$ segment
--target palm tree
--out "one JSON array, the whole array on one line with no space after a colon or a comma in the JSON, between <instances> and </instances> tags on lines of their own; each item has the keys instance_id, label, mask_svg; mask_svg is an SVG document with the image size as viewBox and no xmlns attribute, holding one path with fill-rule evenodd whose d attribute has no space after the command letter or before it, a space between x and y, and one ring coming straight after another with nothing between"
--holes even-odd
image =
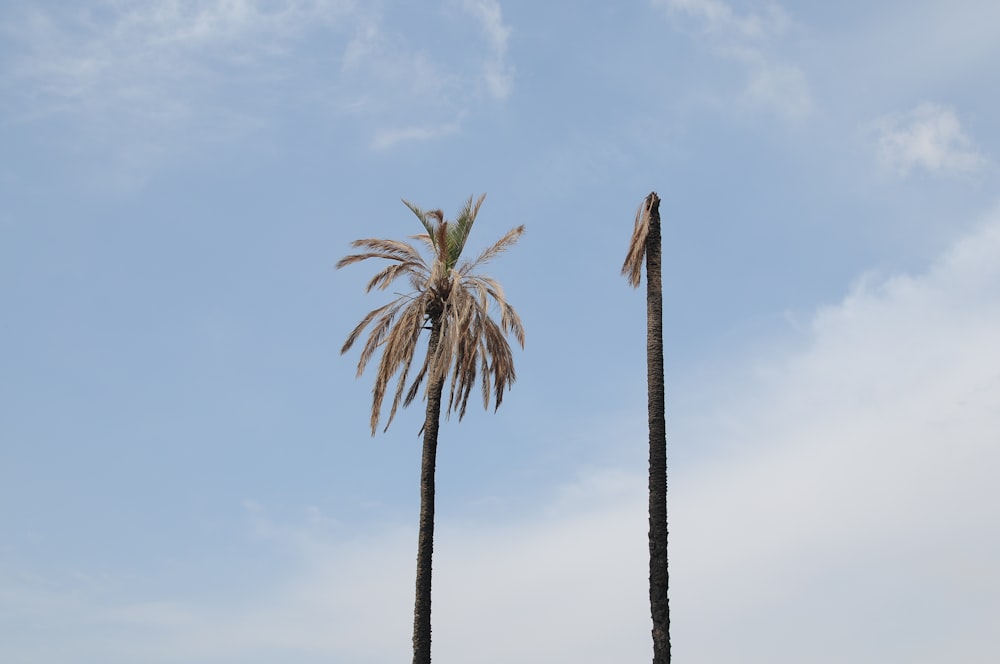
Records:
<instances>
[{"instance_id":1,"label":"palm tree","mask_svg":"<svg viewBox=\"0 0 1000 664\"><path fill-rule=\"evenodd\" d=\"M653 626L653 664L670 664L669 609L668 591L669 583L668 565L667 478L662 323L661 240L659 207L660 197L653 191L644 200L637 212L634 229L622 273L634 288L640 285L642 261L645 256L647 276L647 374L649 442L649 501L650 603Z\"/></svg>"},{"instance_id":2,"label":"palm tree","mask_svg":"<svg viewBox=\"0 0 1000 664\"><path fill-rule=\"evenodd\" d=\"M427 233L413 236L431 250L428 261L408 242L383 239L360 239L351 244L363 252L346 256L337 263L337 269L373 257L391 262L370 280L365 291L384 290L401 277L408 278L411 291L368 313L350 334L340 352L347 353L365 329L372 325L356 370L360 378L372 356L381 348L381 358L375 378L370 424L373 437L379 424L383 401L389 384L396 377L395 391L385 428L392 422L399 405L409 406L425 383L426 413L422 429L423 439L420 488L420 504L413 641L413 664L429 664L431 640L431 581L434 517L436 451L444 385L451 376L446 414L457 410L461 421L477 376L481 379L483 406L488 409L493 394L498 409L505 391L516 380L512 352L505 335L512 334L523 349L524 331L518 314L507 302L503 291L496 280L474 273L477 268L514 245L525 229L523 225L512 229L472 261L458 262L486 194L475 200L470 197L454 221L446 221L441 210L424 211L406 200L402 201L421 221ZM424 329L430 332L422 365L407 389L410 368L418 352L419 339ZM499 325L490 315L491 301L499 309Z\"/></svg>"}]
</instances>

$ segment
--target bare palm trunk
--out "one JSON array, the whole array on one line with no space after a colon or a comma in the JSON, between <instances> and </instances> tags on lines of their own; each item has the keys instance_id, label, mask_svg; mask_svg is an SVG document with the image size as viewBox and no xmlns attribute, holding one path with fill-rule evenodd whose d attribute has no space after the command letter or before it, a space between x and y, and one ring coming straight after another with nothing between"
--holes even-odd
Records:
<instances>
[{"instance_id":1,"label":"bare palm trunk","mask_svg":"<svg viewBox=\"0 0 1000 664\"><path fill-rule=\"evenodd\" d=\"M425 419L420 487L420 506L413 636L413 664L431 664L431 599L433 543L435 500L435 478L436 454L442 394L445 376L436 376L431 372ZM441 332L441 319L433 321L428 347L428 358L434 358Z\"/></svg>"},{"instance_id":2,"label":"bare palm trunk","mask_svg":"<svg viewBox=\"0 0 1000 664\"><path fill-rule=\"evenodd\" d=\"M670 664L669 614L668 588L669 584L667 543L668 537L667 506L667 469L665 423L664 373L662 331L661 242L659 198L651 194L649 226L645 250L647 274L647 365L649 444L649 517L650 595L653 647L653 664Z\"/></svg>"}]
</instances>

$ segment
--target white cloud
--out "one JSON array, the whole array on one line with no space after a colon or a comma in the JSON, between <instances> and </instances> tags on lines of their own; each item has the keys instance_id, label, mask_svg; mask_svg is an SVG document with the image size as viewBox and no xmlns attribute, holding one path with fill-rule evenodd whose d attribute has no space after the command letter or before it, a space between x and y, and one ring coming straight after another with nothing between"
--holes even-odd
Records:
<instances>
[{"instance_id":1,"label":"white cloud","mask_svg":"<svg viewBox=\"0 0 1000 664\"><path fill-rule=\"evenodd\" d=\"M119 602L109 606L101 596L74 589L63 594L0 591L10 618L46 629L59 623L60 639L50 658L24 659L31 650L30 638L13 638L0 645L0 655L41 664L87 657L105 662L272 661L275 654L297 661L392 662L409 656L416 533L411 528L389 529L343 542L315 524L290 526L261 521L256 527L266 541L297 551L297 569L285 571L286 578L234 604L208 600ZM585 474L537 518L525 523L438 522L436 542L434 608L435 662L474 661L491 664L513 661L544 661L570 656L584 662L645 655L644 586L645 521L642 512L644 482L623 473Z\"/></svg>"},{"instance_id":2,"label":"white cloud","mask_svg":"<svg viewBox=\"0 0 1000 664\"><path fill-rule=\"evenodd\" d=\"M750 68L744 96L752 105L765 108L769 108L790 119L804 118L812 110L812 102L806 77L798 67L779 62L772 62L762 59L757 59L757 63Z\"/></svg>"},{"instance_id":3,"label":"white cloud","mask_svg":"<svg viewBox=\"0 0 1000 664\"><path fill-rule=\"evenodd\" d=\"M397 129L382 129L377 131L372 142L372 147L377 150L386 150L405 142L418 142L432 140L456 133L460 128L459 123L449 123L444 125L425 127L413 127Z\"/></svg>"},{"instance_id":4,"label":"white cloud","mask_svg":"<svg viewBox=\"0 0 1000 664\"><path fill-rule=\"evenodd\" d=\"M954 89L956 81L969 81L971 77L988 76L1000 56L1000 5L973 0L955 0L948 2L921 0L917 2L895 3L884 6L883 10L869 14L864 22L857 25L845 44L846 52L831 58L857 77L859 94L871 94L870 86L874 84L888 89L875 91L877 97L892 89L904 91Z\"/></svg>"},{"instance_id":5,"label":"white cloud","mask_svg":"<svg viewBox=\"0 0 1000 664\"><path fill-rule=\"evenodd\" d=\"M878 135L878 156L884 169L904 177L919 168L932 173L948 174L976 172L986 164L986 160L963 131L960 121L951 109L931 103L924 103L906 113L883 117L875 124Z\"/></svg>"},{"instance_id":6,"label":"white cloud","mask_svg":"<svg viewBox=\"0 0 1000 664\"><path fill-rule=\"evenodd\" d=\"M1000 576L990 562L1000 555L1000 526L994 507L999 497L990 469L1000 464L1000 345L1000 214L997 210L979 230L956 245L923 275L863 279L843 302L816 314L808 347L768 366L760 377L743 382L747 397L719 411L713 419L730 424L703 431L702 441L730 441L712 462L675 480L674 525L676 590L679 603L676 628L694 641L693 661L796 662L881 662L988 661L989 653L969 645L989 639L981 617L1000 611ZM712 637L734 627L730 641Z\"/></svg>"},{"instance_id":7,"label":"white cloud","mask_svg":"<svg viewBox=\"0 0 1000 664\"><path fill-rule=\"evenodd\" d=\"M775 4L768 4L763 14L749 13L741 16L729 5L721 0L652 0L654 6L659 6L676 15L684 15L701 23L703 31L707 33L728 35L746 39L759 39L781 34L786 30L790 22L786 13L781 7Z\"/></svg>"},{"instance_id":8,"label":"white cloud","mask_svg":"<svg viewBox=\"0 0 1000 664\"><path fill-rule=\"evenodd\" d=\"M36 112L60 111L59 99L78 110L123 109L141 115L162 115L164 102L173 100L177 111L189 113L193 94L203 93L206 86L226 76L242 76L286 55L288 45L306 30L317 25L337 23L349 15L350 7L346 2L295 0L264 2L257 0L213 0L205 3L188 0L128 1L111 3L99 2L59 11L29 8L8 18L8 36L17 46L3 72L6 85L36 101Z\"/></svg>"},{"instance_id":9,"label":"white cloud","mask_svg":"<svg viewBox=\"0 0 1000 664\"><path fill-rule=\"evenodd\" d=\"M761 12L739 13L723 0L652 0L653 6L661 8L681 24L690 24L694 32L703 36L709 47L720 57L737 62L745 69L746 81L741 97L748 106L767 109L791 120L801 119L811 112L812 104L807 78L799 67L772 53L774 46L791 28L792 22L783 8L775 3L768 3Z\"/></svg>"},{"instance_id":10,"label":"white cloud","mask_svg":"<svg viewBox=\"0 0 1000 664\"><path fill-rule=\"evenodd\" d=\"M484 99L504 100L513 88L513 70L506 58L510 28L503 23L499 4L490 0L464 0L462 19L484 35L469 54L435 53L425 48L426 40L398 32L378 5L339 0L94 0L85 3L39 6L19 2L0 9L0 31L4 45L0 65L0 108L10 121L23 123L54 122L66 125L75 140L59 140L57 149L101 153L100 163L115 171L106 178L142 182L146 173L178 151L196 152L206 145L238 139L267 127L286 107L297 106L352 119L374 134L375 127L414 123L418 126L454 125ZM387 131L372 142L382 150L405 135L387 141ZM426 140L449 132L426 132L420 137ZM429 31L437 15L426 14Z\"/></svg>"},{"instance_id":11,"label":"white cloud","mask_svg":"<svg viewBox=\"0 0 1000 664\"><path fill-rule=\"evenodd\" d=\"M513 87L513 68L506 62L507 44L511 30L503 22L501 6L496 0L463 0L462 5L465 10L476 18L490 46L490 54L483 65L483 77L489 94L496 99L507 99Z\"/></svg>"},{"instance_id":12,"label":"white cloud","mask_svg":"<svg viewBox=\"0 0 1000 664\"><path fill-rule=\"evenodd\" d=\"M1000 208L921 274L862 278L840 303L817 311L804 343L761 364L752 357L725 378L741 388L713 404L714 412L668 414L670 449L697 450L680 455L694 460L671 466L671 597L674 653L688 662L929 664L944 661L985 664L995 657L992 617L1000 613L1000 531L995 474L1000 456ZM439 519L435 556L435 661L442 664L570 661L592 664L648 658L644 469L623 463L624 468L583 472L530 514L513 515L506 522ZM68 601L27 602L24 593L0 592L7 620L28 615L63 644L45 664L71 651L77 658L117 664L151 651L163 662L294 659L380 663L405 659L408 652L415 538L412 528L391 528L345 541L312 509L306 526L261 523L260 535L297 551L297 567L250 599L166 601L153 599L112 605L72 592ZM12 630L0 653L24 653L22 633ZM638 404L627 430L644 419L644 404Z\"/></svg>"},{"instance_id":13,"label":"white cloud","mask_svg":"<svg viewBox=\"0 0 1000 664\"><path fill-rule=\"evenodd\" d=\"M342 70L349 71L358 68L373 57L383 45L383 34L377 21L372 18L368 17L361 20L345 49L341 64Z\"/></svg>"},{"instance_id":14,"label":"white cloud","mask_svg":"<svg viewBox=\"0 0 1000 664\"><path fill-rule=\"evenodd\" d=\"M41 6L15 2L1 11L5 52L0 64L0 91L5 99L2 108L6 121L27 124L48 124L63 133L48 148L80 157L87 165L81 177L95 180L98 188L138 188L162 163L258 132L277 107L289 100L281 91L311 72L295 51L310 32L320 30L343 31L355 21L352 5L348 0L158 0L154 1L120 0Z\"/></svg>"}]
</instances>

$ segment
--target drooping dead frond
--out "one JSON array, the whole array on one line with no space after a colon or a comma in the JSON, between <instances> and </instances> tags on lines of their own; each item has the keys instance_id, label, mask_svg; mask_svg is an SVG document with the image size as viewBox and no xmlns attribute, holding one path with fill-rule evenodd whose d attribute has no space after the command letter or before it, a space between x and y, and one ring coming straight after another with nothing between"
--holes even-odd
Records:
<instances>
[{"instance_id":1,"label":"drooping dead frond","mask_svg":"<svg viewBox=\"0 0 1000 664\"><path fill-rule=\"evenodd\" d=\"M426 314L427 297L417 297L410 302L386 339L376 378L376 384L373 394L371 424L373 436L378 425L385 388L394 376L399 373L396 391L385 429L391 424L404 393L407 375L415 355Z\"/></svg>"},{"instance_id":2,"label":"drooping dead frond","mask_svg":"<svg viewBox=\"0 0 1000 664\"><path fill-rule=\"evenodd\" d=\"M436 247L432 238L431 235L424 233L426 234L422 234L410 236L411 239L420 240L432 253L436 253Z\"/></svg>"},{"instance_id":3,"label":"drooping dead frond","mask_svg":"<svg viewBox=\"0 0 1000 664\"><path fill-rule=\"evenodd\" d=\"M448 254L448 222L442 221L436 226L434 235L435 249L438 261L440 261L445 271L450 269L447 258Z\"/></svg>"},{"instance_id":4,"label":"drooping dead frond","mask_svg":"<svg viewBox=\"0 0 1000 664\"><path fill-rule=\"evenodd\" d=\"M436 220L437 224L440 224L444 222L444 214L442 210L436 209L426 213L426 216Z\"/></svg>"},{"instance_id":5,"label":"drooping dead frond","mask_svg":"<svg viewBox=\"0 0 1000 664\"><path fill-rule=\"evenodd\" d=\"M370 280L365 289L367 293L376 288L380 290L385 290L394 281L401 276L415 276L419 277L426 274L426 269L424 265L420 263L410 262L401 262L387 267L380 271Z\"/></svg>"},{"instance_id":6,"label":"drooping dead frond","mask_svg":"<svg viewBox=\"0 0 1000 664\"><path fill-rule=\"evenodd\" d=\"M641 272L646 246L646 239L649 229L649 220L653 208L660 200L656 192L651 192L640 205L636 214L635 223L626 258L622 267L621 273L633 287L638 287L641 282Z\"/></svg>"},{"instance_id":7,"label":"drooping dead frond","mask_svg":"<svg viewBox=\"0 0 1000 664\"><path fill-rule=\"evenodd\" d=\"M407 303L406 298L397 298L387 310L381 315L369 334L361 353L357 368L357 378L362 375L368 363L389 332L398 313Z\"/></svg>"},{"instance_id":8,"label":"drooping dead frond","mask_svg":"<svg viewBox=\"0 0 1000 664\"><path fill-rule=\"evenodd\" d=\"M501 309L502 314L501 325L504 333L512 333L519 344L523 349L525 341L525 334L522 322L516 311L508 303L503 302Z\"/></svg>"},{"instance_id":9,"label":"drooping dead frond","mask_svg":"<svg viewBox=\"0 0 1000 664\"><path fill-rule=\"evenodd\" d=\"M350 334L341 349L340 353L345 354L353 345L362 331L365 329L376 316L393 306L397 302L393 301L368 313Z\"/></svg>"},{"instance_id":10,"label":"drooping dead frond","mask_svg":"<svg viewBox=\"0 0 1000 664\"><path fill-rule=\"evenodd\" d=\"M423 262L423 258L415 248L407 243L399 241L378 239L363 239L352 242L353 247L364 247L370 251L346 256L338 261L336 265L338 269L357 262L371 258L379 258L389 260Z\"/></svg>"}]
</instances>

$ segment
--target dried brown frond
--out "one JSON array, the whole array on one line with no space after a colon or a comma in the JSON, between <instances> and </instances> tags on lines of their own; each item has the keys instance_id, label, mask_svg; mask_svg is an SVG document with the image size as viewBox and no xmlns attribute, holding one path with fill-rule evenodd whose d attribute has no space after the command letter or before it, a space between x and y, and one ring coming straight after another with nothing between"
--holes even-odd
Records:
<instances>
[{"instance_id":1,"label":"dried brown frond","mask_svg":"<svg viewBox=\"0 0 1000 664\"><path fill-rule=\"evenodd\" d=\"M363 247L375 251L397 254L404 258L414 259L417 260L421 259L420 255L413 246L406 242L398 240L383 238L365 238L352 241L351 246L356 247Z\"/></svg>"},{"instance_id":2,"label":"dried brown frond","mask_svg":"<svg viewBox=\"0 0 1000 664\"><path fill-rule=\"evenodd\" d=\"M375 309L368 313L350 334L342 347L340 353L345 354L353 345L364 328L379 314L392 306L396 302L391 302L383 306Z\"/></svg>"},{"instance_id":3,"label":"dried brown frond","mask_svg":"<svg viewBox=\"0 0 1000 664\"><path fill-rule=\"evenodd\" d=\"M508 304L505 301L502 306L502 312L501 325L505 333L512 333L519 344L523 349L525 342L525 332L520 318L516 311Z\"/></svg>"},{"instance_id":4,"label":"dried brown frond","mask_svg":"<svg viewBox=\"0 0 1000 664\"><path fill-rule=\"evenodd\" d=\"M503 394L509 384L513 383L516 378L511 351L502 331L490 317L483 317L482 332L488 355L490 356L490 369L494 390L495 409L499 407L502 402Z\"/></svg>"},{"instance_id":5,"label":"dried brown frond","mask_svg":"<svg viewBox=\"0 0 1000 664\"><path fill-rule=\"evenodd\" d=\"M488 379L489 375L489 364L485 345L480 338L478 345L481 374L484 378L480 381L483 400L483 405L484 409L488 410L490 399L490 382Z\"/></svg>"},{"instance_id":6,"label":"dried brown frond","mask_svg":"<svg viewBox=\"0 0 1000 664\"><path fill-rule=\"evenodd\" d=\"M390 371L386 380L398 372L399 376L395 393L385 428L387 430L395 416L396 412L405 392L407 377L413 360L425 317L425 298L417 298L401 318L397 326L401 342L399 348L390 348L391 342L387 342L383 360L391 353L394 365L385 369ZM377 416L373 423L376 427L378 421Z\"/></svg>"},{"instance_id":7,"label":"dried brown frond","mask_svg":"<svg viewBox=\"0 0 1000 664\"><path fill-rule=\"evenodd\" d=\"M649 219L654 205L658 203L660 199L655 192L651 192L640 205L636 214L635 223L626 258L621 269L621 273L633 287L638 287L641 282L641 273L646 247L646 239L649 229Z\"/></svg>"},{"instance_id":8,"label":"dried brown frond","mask_svg":"<svg viewBox=\"0 0 1000 664\"><path fill-rule=\"evenodd\" d=\"M414 247L405 242L373 238L352 241L352 247L363 247L369 251L358 254L349 255L339 260L336 265L338 269L357 262L371 258L377 258L400 261L408 261L423 263L424 259Z\"/></svg>"},{"instance_id":9,"label":"dried brown frond","mask_svg":"<svg viewBox=\"0 0 1000 664\"><path fill-rule=\"evenodd\" d=\"M478 213L487 195L486 193L482 193L472 206L470 215L474 220L478 215Z\"/></svg>"},{"instance_id":10,"label":"dried brown frond","mask_svg":"<svg viewBox=\"0 0 1000 664\"><path fill-rule=\"evenodd\" d=\"M437 258L444 266L447 270L448 242L447 244L448 226L447 222L441 221L435 229L435 250L437 254Z\"/></svg>"},{"instance_id":11,"label":"dried brown frond","mask_svg":"<svg viewBox=\"0 0 1000 664\"><path fill-rule=\"evenodd\" d=\"M432 253L432 254L436 252L436 247L432 238L430 234L421 234L417 235L410 236L412 239L421 241Z\"/></svg>"},{"instance_id":12,"label":"dried brown frond","mask_svg":"<svg viewBox=\"0 0 1000 664\"><path fill-rule=\"evenodd\" d=\"M525 229L525 225L523 225L513 228L491 246L485 249L475 260L463 265L461 269L463 274L467 274L481 265L487 263L499 254L504 252L515 244L523 233Z\"/></svg>"},{"instance_id":13,"label":"dried brown frond","mask_svg":"<svg viewBox=\"0 0 1000 664\"><path fill-rule=\"evenodd\" d=\"M414 299L405 307L396 324L385 338L382 354L375 380L370 424L373 436L377 429L381 411L381 407L387 387L392 378L404 365L408 365L415 353L424 319L424 297ZM397 388L397 401L404 388L401 383Z\"/></svg>"},{"instance_id":14,"label":"dried brown frond","mask_svg":"<svg viewBox=\"0 0 1000 664\"><path fill-rule=\"evenodd\" d=\"M394 319L399 311L406 303L405 298L398 298L392 302L393 306L383 313L370 332L365 344L362 350L357 369L357 378L362 375L369 361L383 341L385 337L391 328Z\"/></svg>"},{"instance_id":15,"label":"dried brown frond","mask_svg":"<svg viewBox=\"0 0 1000 664\"><path fill-rule=\"evenodd\" d=\"M415 272L410 275L410 285L414 292L420 293L426 291L428 287L430 277L429 273L419 273Z\"/></svg>"},{"instance_id":16,"label":"dried brown frond","mask_svg":"<svg viewBox=\"0 0 1000 664\"><path fill-rule=\"evenodd\" d=\"M413 381L403 400L402 404L405 409L414 399L418 393L419 389L423 382L432 359L429 348L428 352L425 356L424 361L419 372Z\"/></svg>"},{"instance_id":17,"label":"dried brown frond","mask_svg":"<svg viewBox=\"0 0 1000 664\"><path fill-rule=\"evenodd\" d=\"M401 262L389 266L380 271L370 280L365 289L366 293L376 288L380 290L384 290L397 278L404 275L415 275L419 277L426 273L426 268L423 263L407 262Z\"/></svg>"},{"instance_id":18,"label":"dried brown frond","mask_svg":"<svg viewBox=\"0 0 1000 664\"><path fill-rule=\"evenodd\" d=\"M499 302L505 301L504 291L498 282L493 278L482 275L470 275L464 278L468 284L474 284L475 288L484 290L490 297Z\"/></svg>"}]
</instances>

